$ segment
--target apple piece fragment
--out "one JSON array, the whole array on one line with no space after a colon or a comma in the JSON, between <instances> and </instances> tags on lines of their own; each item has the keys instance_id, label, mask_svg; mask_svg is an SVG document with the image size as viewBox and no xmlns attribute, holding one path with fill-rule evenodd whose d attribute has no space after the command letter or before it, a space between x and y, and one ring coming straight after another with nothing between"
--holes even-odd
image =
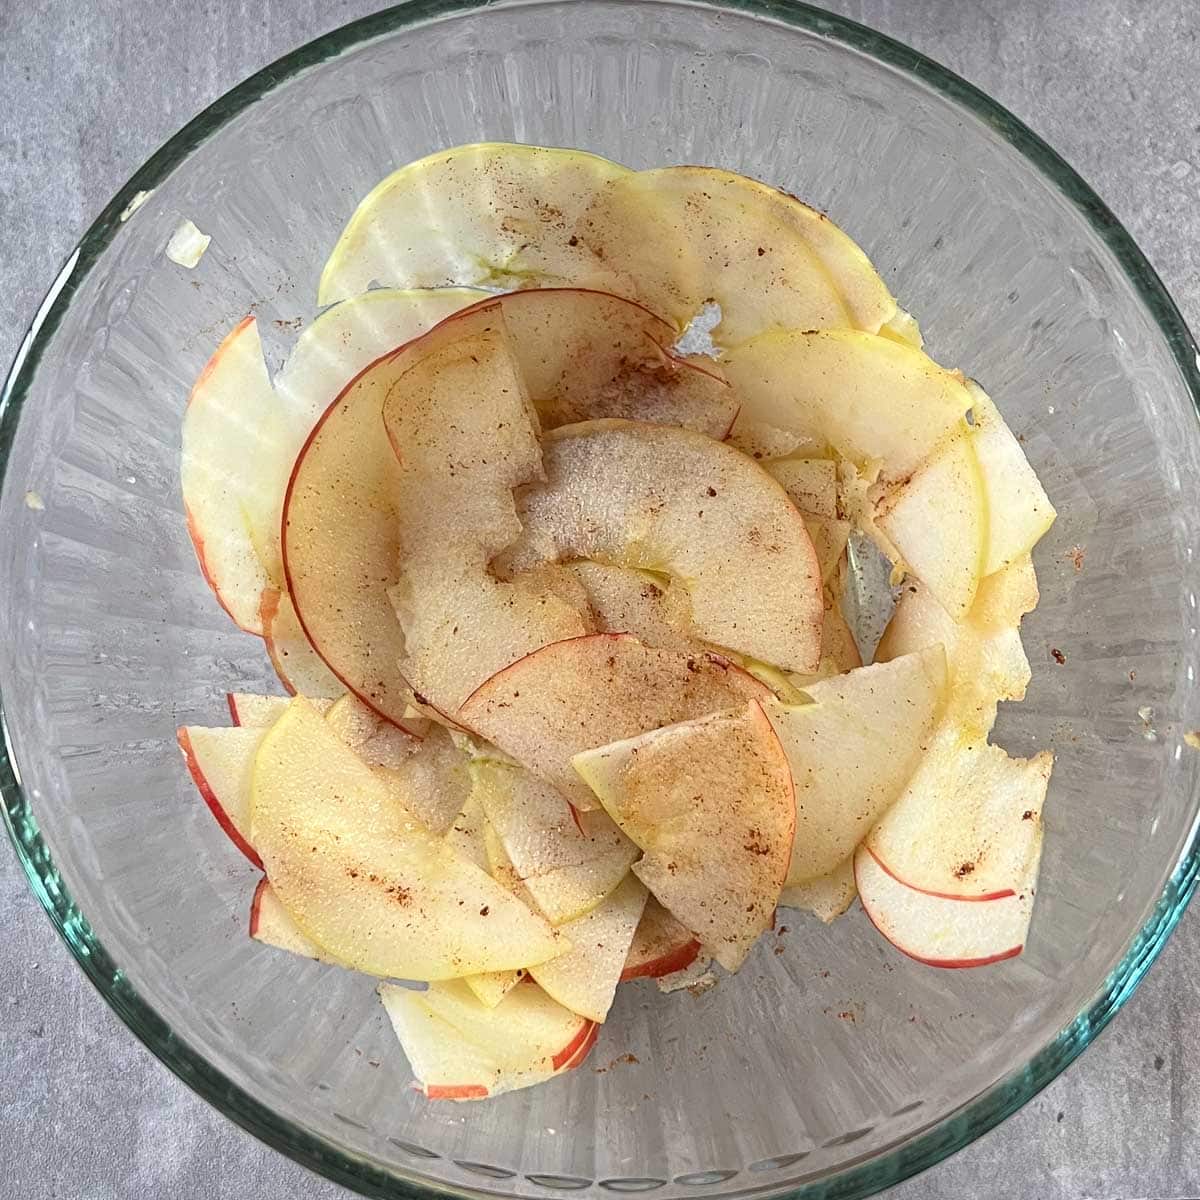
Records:
<instances>
[{"instance_id":1,"label":"apple piece fragment","mask_svg":"<svg viewBox=\"0 0 1200 1200\"><path fill-rule=\"evenodd\" d=\"M806 689L812 703L795 706L772 703L764 706L791 764L796 796L795 838L786 882L796 885L828 874L846 859L898 797L916 768L942 709L946 686L945 656L940 646L884 664L876 664L809 685Z\"/></svg>"},{"instance_id":2,"label":"apple piece fragment","mask_svg":"<svg viewBox=\"0 0 1200 1200\"><path fill-rule=\"evenodd\" d=\"M250 838L251 776L255 757L266 731L261 728L187 726L177 730L177 741L184 756L189 773L217 822L230 839L252 864L262 869L263 863Z\"/></svg>"},{"instance_id":3,"label":"apple piece fragment","mask_svg":"<svg viewBox=\"0 0 1200 1200\"><path fill-rule=\"evenodd\" d=\"M580 560L564 567L581 585L592 625L597 632L628 633L647 645L656 648L692 652L702 648L692 623L690 600L683 586L650 572L585 560Z\"/></svg>"},{"instance_id":4,"label":"apple piece fragment","mask_svg":"<svg viewBox=\"0 0 1200 1200\"><path fill-rule=\"evenodd\" d=\"M371 283L408 288L438 288L456 284L508 287L578 282L584 253L571 243L578 217L604 183L627 172L627 168L580 151L500 143L479 143L446 149L404 166L380 182L356 208L323 269L318 294L319 307L365 291Z\"/></svg>"},{"instance_id":5,"label":"apple piece fragment","mask_svg":"<svg viewBox=\"0 0 1200 1200\"><path fill-rule=\"evenodd\" d=\"M652 894L648 899L629 949L621 975L622 981L644 978L657 978L669 976L690 966L700 956L701 946L689 930L665 909Z\"/></svg>"},{"instance_id":6,"label":"apple piece fragment","mask_svg":"<svg viewBox=\"0 0 1200 1200\"><path fill-rule=\"evenodd\" d=\"M249 921L249 936L265 944L306 958L330 960L297 926L279 900L265 875L258 883L252 900Z\"/></svg>"},{"instance_id":7,"label":"apple piece fragment","mask_svg":"<svg viewBox=\"0 0 1200 1200\"><path fill-rule=\"evenodd\" d=\"M1041 842L1041 814L1054 758L1047 750L1030 759L1013 759L1002 749L949 723L939 729L922 761L898 799L871 830L863 843L883 868L909 887L936 896L985 899L1012 895L1018 891Z\"/></svg>"},{"instance_id":8,"label":"apple piece fragment","mask_svg":"<svg viewBox=\"0 0 1200 1200\"><path fill-rule=\"evenodd\" d=\"M857 889L867 915L884 937L903 953L927 965L946 968L969 968L992 964L1022 953L1035 900L1038 860L1037 848L1014 890L998 898L971 900L934 895L911 888L898 881L864 845L855 853L854 866Z\"/></svg>"},{"instance_id":9,"label":"apple piece fragment","mask_svg":"<svg viewBox=\"0 0 1200 1200\"><path fill-rule=\"evenodd\" d=\"M474 1100L540 1083L580 1063L595 1040L594 1024L570 1012L529 981L517 986L492 1009L481 1003L461 981L434 984L424 993L384 982L377 990L419 1086L429 1099Z\"/></svg>"},{"instance_id":10,"label":"apple piece fragment","mask_svg":"<svg viewBox=\"0 0 1200 1200\"><path fill-rule=\"evenodd\" d=\"M1007 425L993 401L975 381L967 379L966 387L972 399L973 444L978 460L989 519L987 544L983 558L982 573L989 576L1029 553L1055 520L1056 512L1020 444Z\"/></svg>"},{"instance_id":11,"label":"apple piece fragment","mask_svg":"<svg viewBox=\"0 0 1200 1200\"><path fill-rule=\"evenodd\" d=\"M550 431L542 440L546 482L529 484L518 495L522 535L496 562L497 571L508 577L543 563L584 558L664 573L687 589L696 633L704 640L792 670L809 670L818 662L821 624L820 572L812 544L800 516L781 487L752 460L727 445L686 430L613 420L587 422Z\"/></svg>"},{"instance_id":12,"label":"apple piece fragment","mask_svg":"<svg viewBox=\"0 0 1200 1200\"><path fill-rule=\"evenodd\" d=\"M595 797L570 766L572 757L583 750L730 707L750 698L770 698L771 690L721 656L710 652L695 654L649 648L627 634L595 634L546 645L483 682L458 712L461 719L542 779L553 785L580 811L597 808Z\"/></svg>"},{"instance_id":13,"label":"apple piece fragment","mask_svg":"<svg viewBox=\"0 0 1200 1200\"><path fill-rule=\"evenodd\" d=\"M266 695L237 692L229 692L226 697L233 725L248 728L266 728L273 724L286 710L291 700L291 696ZM333 702L327 699L310 697L311 701L318 710L324 712Z\"/></svg>"},{"instance_id":14,"label":"apple piece fragment","mask_svg":"<svg viewBox=\"0 0 1200 1200\"><path fill-rule=\"evenodd\" d=\"M795 796L787 755L761 705L753 700L743 707L671 726L575 755L572 763L623 831L645 851L632 870L661 902L730 972L739 969L761 931L768 929L787 874L796 819Z\"/></svg>"},{"instance_id":15,"label":"apple piece fragment","mask_svg":"<svg viewBox=\"0 0 1200 1200\"><path fill-rule=\"evenodd\" d=\"M803 883L785 886L779 900L779 906L804 910L811 913L827 924L846 912L857 895L854 873L854 860L852 854L830 872Z\"/></svg>"},{"instance_id":16,"label":"apple piece fragment","mask_svg":"<svg viewBox=\"0 0 1200 1200\"><path fill-rule=\"evenodd\" d=\"M263 592L261 614L264 640L272 665L285 689L292 695L301 694L315 698L331 698L341 696L345 690L343 683L329 668L310 642L289 595L271 588Z\"/></svg>"},{"instance_id":17,"label":"apple piece fragment","mask_svg":"<svg viewBox=\"0 0 1200 1200\"><path fill-rule=\"evenodd\" d=\"M599 1023L604 1021L611 1006L648 894L645 886L628 874L612 893L585 914L563 925L561 930L571 943L572 949L554 959L531 967L529 973L547 994L572 1011Z\"/></svg>"},{"instance_id":18,"label":"apple piece fragment","mask_svg":"<svg viewBox=\"0 0 1200 1200\"><path fill-rule=\"evenodd\" d=\"M193 386L183 418L180 474L187 525L204 577L231 618L245 631L261 635L260 606L263 592L278 583L280 565L260 536L287 474L285 421L268 376L256 320L247 316L223 339Z\"/></svg>"},{"instance_id":19,"label":"apple piece fragment","mask_svg":"<svg viewBox=\"0 0 1200 1200\"><path fill-rule=\"evenodd\" d=\"M513 988L525 978L525 972L518 970L490 972L467 976L463 979L477 1000L487 1008L495 1008Z\"/></svg>"},{"instance_id":20,"label":"apple piece fragment","mask_svg":"<svg viewBox=\"0 0 1200 1200\"><path fill-rule=\"evenodd\" d=\"M795 505L803 513L832 520L838 518L837 491L837 463L831 459L807 458L783 458L763 462L763 467L779 482Z\"/></svg>"},{"instance_id":21,"label":"apple piece fragment","mask_svg":"<svg viewBox=\"0 0 1200 1200\"><path fill-rule=\"evenodd\" d=\"M527 966L567 949L551 927L474 864L456 856L445 842L422 829L396 802L394 793L340 740L325 720L300 697L265 735L254 762L251 837L279 899L305 934L345 965L368 974L410 979L440 979Z\"/></svg>"}]
</instances>

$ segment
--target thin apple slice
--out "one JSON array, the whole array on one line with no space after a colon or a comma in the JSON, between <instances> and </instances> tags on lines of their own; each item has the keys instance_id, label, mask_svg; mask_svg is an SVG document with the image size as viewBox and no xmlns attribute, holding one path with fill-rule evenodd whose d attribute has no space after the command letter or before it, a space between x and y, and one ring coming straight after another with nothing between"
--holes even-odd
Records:
<instances>
[{"instance_id":1,"label":"thin apple slice","mask_svg":"<svg viewBox=\"0 0 1200 1200\"><path fill-rule=\"evenodd\" d=\"M571 941L572 949L554 959L530 968L530 975L551 997L572 1011L599 1023L604 1022L611 1005L648 896L645 886L628 874L614 891L590 911L562 926L562 932Z\"/></svg>"},{"instance_id":2,"label":"thin apple slice","mask_svg":"<svg viewBox=\"0 0 1200 1200\"><path fill-rule=\"evenodd\" d=\"M992 964L1019 955L1024 947L1036 892L1038 857L1037 848L1014 890L999 898L970 900L932 895L906 886L889 873L866 846L858 849L854 861L857 889L868 917L884 937L905 954L927 965L946 968L968 968Z\"/></svg>"},{"instance_id":3,"label":"thin apple slice","mask_svg":"<svg viewBox=\"0 0 1200 1200\"><path fill-rule=\"evenodd\" d=\"M940 646L887 663L869 666L807 686L811 704L792 706L775 703L764 706L790 761L796 790L794 841L786 882L796 885L825 875L842 863L900 794L919 763L944 702L946 686L945 656Z\"/></svg>"},{"instance_id":4,"label":"thin apple slice","mask_svg":"<svg viewBox=\"0 0 1200 1200\"><path fill-rule=\"evenodd\" d=\"M904 483L888 491L876 508L874 520L901 556L907 567L923 582L953 616L960 618L970 610L983 574L984 558L988 543L989 510L972 431L964 424L960 433L954 434Z\"/></svg>"},{"instance_id":5,"label":"thin apple slice","mask_svg":"<svg viewBox=\"0 0 1200 1200\"><path fill-rule=\"evenodd\" d=\"M650 572L582 560L565 565L565 569L580 583L593 627L597 632L628 633L650 647L694 653L701 648L691 618L691 604L685 587Z\"/></svg>"},{"instance_id":6,"label":"thin apple slice","mask_svg":"<svg viewBox=\"0 0 1200 1200\"><path fill-rule=\"evenodd\" d=\"M528 771L487 760L475 760L471 765L474 798L480 803L515 878L551 923L557 926L576 920L606 899L623 880L639 851L602 810L575 814L563 795Z\"/></svg>"},{"instance_id":7,"label":"thin apple slice","mask_svg":"<svg viewBox=\"0 0 1200 1200\"><path fill-rule=\"evenodd\" d=\"M550 926L472 863L457 857L446 843L423 830L396 802L393 792L339 739L325 720L300 697L264 736L254 765L251 840L281 901L305 935L352 969L392 978L440 979L527 966L568 949Z\"/></svg>"},{"instance_id":8,"label":"thin apple slice","mask_svg":"<svg viewBox=\"0 0 1200 1200\"><path fill-rule=\"evenodd\" d=\"M780 896L779 906L804 910L811 913L827 924L846 912L857 895L854 873L853 855L848 857L830 872L803 883L786 886Z\"/></svg>"},{"instance_id":9,"label":"thin apple slice","mask_svg":"<svg viewBox=\"0 0 1200 1200\"><path fill-rule=\"evenodd\" d=\"M579 264L587 258L573 239L577 219L601 186L628 171L623 166L584 152L499 143L482 143L446 149L402 167L382 181L360 202L323 269L318 294L319 307L367 290L371 282L398 287L438 288L457 283L505 288L575 282L588 270Z\"/></svg>"},{"instance_id":10,"label":"thin apple slice","mask_svg":"<svg viewBox=\"0 0 1200 1200\"><path fill-rule=\"evenodd\" d=\"M1008 427L993 401L975 381L967 379L966 386L972 398L973 442L979 465L989 517L988 537L982 570L988 576L1028 554L1053 523L1056 513L1039 479L1028 461L1020 443Z\"/></svg>"},{"instance_id":11,"label":"thin apple slice","mask_svg":"<svg viewBox=\"0 0 1200 1200\"><path fill-rule=\"evenodd\" d=\"M803 513L832 520L838 518L837 491L837 463L831 459L809 458L783 458L764 462L763 467L779 482L795 505Z\"/></svg>"},{"instance_id":12,"label":"thin apple slice","mask_svg":"<svg viewBox=\"0 0 1200 1200\"><path fill-rule=\"evenodd\" d=\"M272 389L255 320L247 316L224 338L194 384L183 419L180 473L187 524L204 577L231 618L245 631L262 634L260 607L263 593L280 579L280 564L259 536L286 476L286 421Z\"/></svg>"},{"instance_id":13,"label":"thin apple slice","mask_svg":"<svg viewBox=\"0 0 1200 1200\"><path fill-rule=\"evenodd\" d=\"M341 696L345 690L343 683L329 668L310 642L289 595L271 588L263 592L261 614L264 640L271 662L282 684L291 695L301 694L314 698L332 698Z\"/></svg>"},{"instance_id":14,"label":"thin apple slice","mask_svg":"<svg viewBox=\"0 0 1200 1200\"><path fill-rule=\"evenodd\" d=\"M541 778L554 786L580 811L597 808L596 799L571 768L571 757L584 750L726 708L748 699L771 697L771 690L721 656L711 653L693 654L649 648L629 635L599 634L547 644L484 682L459 710L459 718Z\"/></svg>"},{"instance_id":15,"label":"thin apple slice","mask_svg":"<svg viewBox=\"0 0 1200 1200\"><path fill-rule=\"evenodd\" d=\"M286 709L290 702L291 696L262 695L250 693L230 692L226 698L234 726L266 728L273 725ZM325 713L333 702L327 699L310 697L310 701L318 711Z\"/></svg>"},{"instance_id":16,"label":"thin apple slice","mask_svg":"<svg viewBox=\"0 0 1200 1200\"><path fill-rule=\"evenodd\" d=\"M233 843L253 865L261 869L263 864L250 839L250 786L254 758L266 732L266 728L212 728L189 726L177 730L177 741L184 756L189 773L217 822Z\"/></svg>"},{"instance_id":17,"label":"thin apple slice","mask_svg":"<svg viewBox=\"0 0 1200 1200\"><path fill-rule=\"evenodd\" d=\"M771 328L810 329L856 325L875 331L896 312L896 303L862 251L826 217L791 197L739 174L712 168L682 166L643 171L618 177L599 192L579 224L579 237L608 271L625 277L630 293L683 327L706 302L719 303L722 319L713 332L714 342L729 347Z\"/></svg>"},{"instance_id":18,"label":"thin apple slice","mask_svg":"<svg viewBox=\"0 0 1200 1200\"><path fill-rule=\"evenodd\" d=\"M690 966L700 955L701 947L690 931L674 917L651 895L648 899L627 955L621 975L621 981L643 978L659 978L669 976Z\"/></svg>"},{"instance_id":19,"label":"thin apple slice","mask_svg":"<svg viewBox=\"0 0 1200 1200\"><path fill-rule=\"evenodd\" d=\"M949 723L939 729L918 768L901 795L863 841L883 868L909 887L937 896L983 899L1004 897L1018 892L1041 841L1041 814L1054 758L1047 750L1030 759L1012 759L1005 751Z\"/></svg>"},{"instance_id":20,"label":"thin apple slice","mask_svg":"<svg viewBox=\"0 0 1200 1200\"><path fill-rule=\"evenodd\" d=\"M279 900L265 875L258 883L252 899L249 922L249 933L250 937L265 944L306 958L332 961L325 956L319 947L300 930Z\"/></svg>"},{"instance_id":21,"label":"thin apple slice","mask_svg":"<svg viewBox=\"0 0 1200 1200\"><path fill-rule=\"evenodd\" d=\"M525 978L525 972L516 970L483 973L464 977L465 982L477 1000L487 1008L495 1008L513 988Z\"/></svg>"},{"instance_id":22,"label":"thin apple slice","mask_svg":"<svg viewBox=\"0 0 1200 1200\"><path fill-rule=\"evenodd\" d=\"M529 485L518 495L522 534L496 563L498 571L509 576L547 562L585 558L664 573L687 588L696 633L706 641L794 670L810 670L819 659L821 604L819 565L802 520L782 488L750 459L730 447L690 431L625 421L592 421L551 431L542 439L546 482Z\"/></svg>"},{"instance_id":23,"label":"thin apple slice","mask_svg":"<svg viewBox=\"0 0 1200 1200\"><path fill-rule=\"evenodd\" d=\"M796 803L787 755L761 705L753 700L745 707L668 727L576 755L572 764L624 832L646 852L632 870L729 972L738 970L760 933L769 927L787 874L796 820Z\"/></svg>"},{"instance_id":24,"label":"thin apple slice","mask_svg":"<svg viewBox=\"0 0 1200 1200\"><path fill-rule=\"evenodd\" d=\"M550 999L538 986L527 982L514 989L493 1009L482 1004L461 981L434 984L424 993L385 983L379 986L379 995L419 1085L429 1099L474 1100L541 1083L580 1062L595 1039L595 1026Z\"/></svg>"},{"instance_id":25,"label":"thin apple slice","mask_svg":"<svg viewBox=\"0 0 1200 1200\"><path fill-rule=\"evenodd\" d=\"M885 483L901 482L914 472L949 432L959 428L973 401L960 378L910 346L860 331L826 330L807 333L768 333L724 355L721 364L742 405L730 436L737 442L742 426L762 423L806 440L832 447L838 456L862 468L872 463L880 465Z\"/></svg>"}]
</instances>

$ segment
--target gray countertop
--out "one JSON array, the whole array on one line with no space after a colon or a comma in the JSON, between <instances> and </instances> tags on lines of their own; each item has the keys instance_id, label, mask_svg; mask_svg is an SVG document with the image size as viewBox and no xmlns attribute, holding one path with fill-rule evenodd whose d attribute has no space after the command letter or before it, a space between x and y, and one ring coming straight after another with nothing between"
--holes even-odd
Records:
<instances>
[{"instance_id":1,"label":"gray countertop","mask_svg":"<svg viewBox=\"0 0 1200 1200\"><path fill-rule=\"evenodd\" d=\"M87 225L137 166L191 116L253 71L310 38L382 6L374 0L0 0L0 368L7 363L57 267ZM40 911L11 853L0 847L0 981L0 1198L86 1197L90 1200L335 1197L347 1195L241 1133L168 1073L112 1015L79 972ZM1058 149L1098 190L1148 254L1194 329L1200 327L1200 5L1188 0L839 0L828 6L907 42L953 68L1011 109ZM952 1159L889 1193L892 1198L998 1196L1021 1200L1200 1197L1200 1045L1188 1034L1200 1025L1200 984L1192 967L1200 950L1200 911L1191 911L1135 998L1083 1058L1018 1114Z\"/></svg>"}]
</instances>

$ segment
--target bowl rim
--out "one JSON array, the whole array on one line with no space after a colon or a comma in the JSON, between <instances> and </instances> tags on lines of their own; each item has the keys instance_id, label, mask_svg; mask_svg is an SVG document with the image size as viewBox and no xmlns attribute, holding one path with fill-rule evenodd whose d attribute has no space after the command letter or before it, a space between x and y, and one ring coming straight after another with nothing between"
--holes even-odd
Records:
<instances>
[{"instance_id":1,"label":"bowl rim","mask_svg":"<svg viewBox=\"0 0 1200 1200\"><path fill-rule=\"evenodd\" d=\"M5 826L34 893L80 967L120 1019L180 1079L237 1125L306 1167L367 1197L431 1200L448 1194L497 1195L471 1187L429 1183L405 1171L387 1169L274 1113L193 1050L134 988L74 902L43 839L21 782L0 687L0 790ZM962 1108L866 1161L851 1164L829 1177L783 1191L753 1186L743 1189L793 1200L851 1199L870 1195L938 1163L1005 1119L1045 1087L1086 1048L1132 995L1176 926L1195 888L1200 867L1200 822L1197 818L1151 913L1087 1005L1023 1066L992 1085ZM18 349L0 396L0 488L5 482L19 418L41 360L80 285L122 227L128 208L165 178L187 156L249 106L301 72L384 35L441 18L494 8L534 8L551 0L408 0L319 36L263 68L211 104L158 149L112 198L69 256L48 291ZM1110 250L1160 331L1200 415L1200 352L1183 318L1149 261L1101 198L1045 141L985 93L928 57L861 24L795 0L661 0L665 3L738 12L783 23L865 54L927 86L982 121L1026 159L1071 204Z\"/></svg>"}]
</instances>

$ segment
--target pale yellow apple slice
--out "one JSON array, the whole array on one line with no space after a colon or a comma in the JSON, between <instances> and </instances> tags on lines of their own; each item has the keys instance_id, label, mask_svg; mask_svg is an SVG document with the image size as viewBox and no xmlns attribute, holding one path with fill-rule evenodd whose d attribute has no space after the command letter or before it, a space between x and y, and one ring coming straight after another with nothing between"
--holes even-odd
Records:
<instances>
[{"instance_id":1,"label":"pale yellow apple slice","mask_svg":"<svg viewBox=\"0 0 1200 1200\"><path fill-rule=\"evenodd\" d=\"M522 534L495 565L503 573L517 573L546 562L585 558L664 573L687 589L695 628L701 639L792 670L810 670L819 658L821 603L819 566L803 521L781 487L753 461L736 450L691 431L616 420L587 422L550 431L542 440L546 482L529 485L518 495Z\"/></svg>"},{"instance_id":2,"label":"pale yellow apple slice","mask_svg":"<svg viewBox=\"0 0 1200 1200\"><path fill-rule=\"evenodd\" d=\"M250 937L265 944L302 957L334 961L323 955L322 949L309 939L295 923L279 900L265 875L258 883L252 899L249 922L249 933Z\"/></svg>"},{"instance_id":3,"label":"pale yellow apple slice","mask_svg":"<svg viewBox=\"0 0 1200 1200\"><path fill-rule=\"evenodd\" d=\"M291 696L263 695L237 692L227 694L227 702L234 725L248 728L255 727L265 728L273 724L286 710ZM326 712L333 702L329 699L309 697L310 701L319 712Z\"/></svg>"},{"instance_id":4,"label":"pale yellow apple slice","mask_svg":"<svg viewBox=\"0 0 1200 1200\"><path fill-rule=\"evenodd\" d=\"M831 459L809 458L785 458L771 460L763 463L764 468L779 482L798 509L813 516L832 520L838 517L838 490L837 463Z\"/></svg>"},{"instance_id":5,"label":"pale yellow apple slice","mask_svg":"<svg viewBox=\"0 0 1200 1200\"><path fill-rule=\"evenodd\" d=\"M758 935L769 927L787 874L796 819L796 806L788 758L760 703L753 700L744 707L657 730L576 755L571 761L582 779L594 790L608 813L645 852L632 870L662 903L730 972L740 968Z\"/></svg>"},{"instance_id":6,"label":"pale yellow apple slice","mask_svg":"<svg viewBox=\"0 0 1200 1200\"><path fill-rule=\"evenodd\" d=\"M985 575L990 575L1029 553L1055 520L1056 512L1016 437L1011 432L993 401L976 382L967 379L966 386L972 398L973 441L980 468L989 518L988 538L982 570Z\"/></svg>"},{"instance_id":7,"label":"pale yellow apple slice","mask_svg":"<svg viewBox=\"0 0 1200 1200\"><path fill-rule=\"evenodd\" d=\"M263 864L250 839L251 777L254 759L266 731L264 727L231 728L188 726L177 730L177 740L192 778L215 819L230 839L252 864L261 869Z\"/></svg>"},{"instance_id":8,"label":"pale yellow apple slice","mask_svg":"<svg viewBox=\"0 0 1200 1200\"><path fill-rule=\"evenodd\" d=\"M554 959L530 968L530 975L546 993L572 1011L599 1023L604 1021L612 1004L648 895L646 886L628 874L610 895L585 914L563 925L562 932L571 941L572 949Z\"/></svg>"},{"instance_id":9,"label":"pale yellow apple slice","mask_svg":"<svg viewBox=\"0 0 1200 1200\"><path fill-rule=\"evenodd\" d=\"M346 691L343 683L330 669L315 649L298 617L294 604L288 593L269 588L263 592L261 613L264 642L271 662L280 681L291 695L302 694L310 697L327 699L341 696Z\"/></svg>"},{"instance_id":10,"label":"pale yellow apple slice","mask_svg":"<svg viewBox=\"0 0 1200 1200\"><path fill-rule=\"evenodd\" d=\"M622 881L639 852L635 846L602 811L574 814L562 793L522 768L481 759L471 762L472 794L481 806L504 852L504 865L511 867L513 880L519 882L551 923L559 926L576 919L603 901Z\"/></svg>"},{"instance_id":11,"label":"pale yellow apple slice","mask_svg":"<svg viewBox=\"0 0 1200 1200\"><path fill-rule=\"evenodd\" d=\"M591 624L597 632L629 633L646 645L658 648L694 652L701 647L691 619L691 604L685 588L655 573L584 560L566 565L566 569L582 586Z\"/></svg>"},{"instance_id":12,"label":"pale yellow apple slice","mask_svg":"<svg viewBox=\"0 0 1200 1200\"><path fill-rule=\"evenodd\" d=\"M960 432L953 435L904 483L889 490L876 507L874 520L909 570L928 587L951 615L961 619L970 609L983 574L984 557L988 544L989 508L971 431L965 424Z\"/></svg>"},{"instance_id":13,"label":"pale yellow apple slice","mask_svg":"<svg viewBox=\"0 0 1200 1200\"><path fill-rule=\"evenodd\" d=\"M571 757L583 750L723 709L748 699L771 697L770 689L727 660L713 653L694 654L650 648L628 635L598 634L552 643L519 660L481 685L458 712L463 721L565 795L578 810L595 809L596 800L571 767Z\"/></svg>"},{"instance_id":14,"label":"pale yellow apple slice","mask_svg":"<svg viewBox=\"0 0 1200 1200\"><path fill-rule=\"evenodd\" d=\"M648 899L627 955L620 981L642 978L664 978L690 967L700 955L701 946L689 930L665 909L652 894Z\"/></svg>"},{"instance_id":15,"label":"pale yellow apple slice","mask_svg":"<svg viewBox=\"0 0 1200 1200\"><path fill-rule=\"evenodd\" d=\"M896 312L896 303L862 251L826 217L790 196L741 175L713 168L684 166L650 170L619 176L598 193L579 225L579 237L608 271L624 277L632 294L682 327L709 301L719 304L722 319L713 332L714 341L728 347L769 329L809 329L858 325L874 332Z\"/></svg>"},{"instance_id":16,"label":"pale yellow apple slice","mask_svg":"<svg viewBox=\"0 0 1200 1200\"><path fill-rule=\"evenodd\" d=\"M361 202L340 236L322 272L317 304L323 306L367 290L371 283L408 288L434 288L460 284L507 287L576 282L587 270L578 264L587 257L572 240L577 220L600 187L628 169L585 152L500 143L480 143L441 151L402 167L380 182Z\"/></svg>"},{"instance_id":17,"label":"pale yellow apple slice","mask_svg":"<svg viewBox=\"0 0 1200 1200\"><path fill-rule=\"evenodd\" d=\"M510 970L478 974L464 977L464 981L479 1002L489 1009L495 1008L525 976L525 971Z\"/></svg>"},{"instance_id":18,"label":"pale yellow apple slice","mask_svg":"<svg viewBox=\"0 0 1200 1200\"><path fill-rule=\"evenodd\" d=\"M804 883L789 885L784 888L779 901L780 907L800 909L811 913L827 924L846 912L858 893L854 876L853 856L850 856L831 871Z\"/></svg>"},{"instance_id":19,"label":"pale yellow apple slice","mask_svg":"<svg viewBox=\"0 0 1200 1200\"><path fill-rule=\"evenodd\" d=\"M864 843L883 868L909 887L938 896L983 899L1005 897L1018 891L1041 840L1041 815L1054 757L1045 751L1030 759L1013 759L1003 750L948 723L939 729L917 770L898 799L871 830Z\"/></svg>"},{"instance_id":20,"label":"pale yellow apple slice","mask_svg":"<svg viewBox=\"0 0 1200 1200\"><path fill-rule=\"evenodd\" d=\"M204 577L231 618L245 631L260 634L262 593L278 583L281 564L261 538L286 477L286 420L270 383L255 318L246 317L224 338L197 379L184 412L180 466L183 500L188 527Z\"/></svg>"},{"instance_id":21,"label":"pale yellow apple slice","mask_svg":"<svg viewBox=\"0 0 1200 1200\"><path fill-rule=\"evenodd\" d=\"M861 331L827 330L766 334L730 351L722 359L722 367L742 404L731 435L736 442L743 424L763 423L813 443L830 445L839 457L864 467L872 462L881 468L885 482L904 481L951 431L959 428L973 401L958 375L944 369L914 347Z\"/></svg>"},{"instance_id":22,"label":"pale yellow apple slice","mask_svg":"<svg viewBox=\"0 0 1200 1200\"><path fill-rule=\"evenodd\" d=\"M516 988L492 1009L482 1004L461 981L434 984L424 993L385 983L378 992L418 1084L428 1100L475 1100L538 1084L583 1061L595 1040L597 1026L557 1004L531 982Z\"/></svg>"},{"instance_id":23,"label":"pale yellow apple slice","mask_svg":"<svg viewBox=\"0 0 1200 1200\"><path fill-rule=\"evenodd\" d=\"M812 702L804 705L767 704L765 708L791 764L796 792L794 843L786 882L797 885L827 874L843 863L900 794L919 763L944 703L946 686L945 656L940 646L884 664L877 664L809 685L806 690Z\"/></svg>"},{"instance_id":24,"label":"pale yellow apple slice","mask_svg":"<svg viewBox=\"0 0 1200 1200\"><path fill-rule=\"evenodd\" d=\"M253 766L251 837L279 899L305 935L349 967L370 974L410 979L440 979L521 967L553 956L568 948L548 924L472 863L456 857L446 843L423 830L396 802L392 791L339 739L325 720L300 697L264 736Z\"/></svg>"}]
</instances>

